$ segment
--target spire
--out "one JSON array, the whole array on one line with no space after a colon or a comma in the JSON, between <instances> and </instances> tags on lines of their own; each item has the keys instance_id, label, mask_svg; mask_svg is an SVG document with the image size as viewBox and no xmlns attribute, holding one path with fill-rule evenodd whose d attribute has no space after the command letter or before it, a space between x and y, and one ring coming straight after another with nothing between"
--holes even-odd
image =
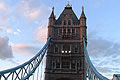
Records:
<instances>
[{"instance_id":1,"label":"spire","mask_svg":"<svg viewBox=\"0 0 120 80\"><path fill-rule=\"evenodd\" d=\"M81 18L86 18L85 14L84 13L84 7L82 5L82 11L80 19Z\"/></svg>"},{"instance_id":2,"label":"spire","mask_svg":"<svg viewBox=\"0 0 120 80\"><path fill-rule=\"evenodd\" d=\"M54 6L52 9L52 12L49 18L55 18L54 13Z\"/></svg>"},{"instance_id":3,"label":"spire","mask_svg":"<svg viewBox=\"0 0 120 80\"><path fill-rule=\"evenodd\" d=\"M54 12L54 6L52 9L52 12Z\"/></svg>"},{"instance_id":4,"label":"spire","mask_svg":"<svg viewBox=\"0 0 120 80\"><path fill-rule=\"evenodd\" d=\"M84 7L82 5L82 12L84 12Z\"/></svg>"},{"instance_id":5,"label":"spire","mask_svg":"<svg viewBox=\"0 0 120 80\"><path fill-rule=\"evenodd\" d=\"M72 8L72 4L71 6L69 0L68 3L65 8L66 9L71 9Z\"/></svg>"}]
</instances>

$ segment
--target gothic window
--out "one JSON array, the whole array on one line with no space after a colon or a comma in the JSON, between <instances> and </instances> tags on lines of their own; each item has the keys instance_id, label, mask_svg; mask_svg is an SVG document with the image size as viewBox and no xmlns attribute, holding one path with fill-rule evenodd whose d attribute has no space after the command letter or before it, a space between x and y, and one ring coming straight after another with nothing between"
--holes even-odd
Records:
<instances>
[{"instance_id":1,"label":"gothic window","mask_svg":"<svg viewBox=\"0 0 120 80\"><path fill-rule=\"evenodd\" d=\"M67 69L65 68L69 69L70 67L70 63L68 62L63 61L62 64L62 68L64 68Z\"/></svg>"},{"instance_id":2,"label":"gothic window","mask_svg":"<svg viewBox=\"0 0 120 80\"><path fill-rule=\"evenodd\" d=\"M68 27L67 32L69 35L70 33L70 29Z\"/></svg>"},{"instance_id":3,"label":"gothic window","mask_svg":"<svg viewBox=\"0 0 120 80\"><path fill-rule=\"evenodd\" d=\"M59 31L59 35L60 35L62 31L60 27Z\"/></svg>"},{"instance_id":4,"label":"gothic window","mask_svg":"<svg viewBox=\"0 0 120 80\"><path fill-rule=\"evenodd\" d=\"M74 60L71 64L71 69L75 69L75 63Z\"/></svg>"},{"instance_id":5,"label":"gothic window","mask_svg":"<svg viewBox=\"0 0 120 80\"><path fill-rule=\"evenodd\" d=\"M56 62L56 68L60 68L60 62Z\"/></svg>"},{"instance_id":6,"label":"gothic window","mask_svg":"<svg viewBox=\"0 0 120 80\"><path fill-rule=\"evenodd\" d=\"M80 69L80 63L78 61L77 65L77 69Z\"/></svg>"},{"instance_id":7,"label":"gothic window","mask_svg":"<svg viewBox=\"0 0 120 80\"><path fill-rule=\"evenodd\" d=\"M63 32L64 36L66 33L66 29L64 27Z\"/></svg>"},{"instance_id":8,"label":"gothic window","mask_svg":"<svg viewBox=\"0 0 120 80\"><path fill-rule=\"evenodd\" d=\"M68 25L71 25L71 20L68 20Z\"/></svg>"},{"instance_id":9,"label":"gothic window","mask_svg":"<svg viewBox=\"0 0 120 80\"><path fill-rule=\"evenodd\" d=\"M53 62L52 65L53 68L55 68L55 62Z\"/></svg>"},{"instance_id":10,"label":"gothic window","mask_svg":"<svg viewBox=\"0 0 120 80\"><path fill-rule=\"evenodd\" d=\"M81 64L82 66L81 61L81 59L79 62L80 68L81 70Z\"/></svg>"},{"instance_id":11,"label":"gothic window","mask_svg":"<svg viewBox=\"0 0 120 80\"><path fill-rule=\"evenodd\" d=\"M71 53L70 46L71 45L64 44L63 46L63 50L61 51L65 51L61 53Z\"/></svg>"},{"instance_id":12,"label":"gothic window","mask_svg":"<svg viewBox=\"0 0 120 80\"><path fill-rule=\"evenodd\" d=\"M59 52L58 51L58 47L55 47L55 53Z\"/></svg>"},{"instance_id":13,"label":"gothic window","mask_svg":"<svg viewBox=\"0 0 120 80\"><path fill-rule=\"evenodd\" d=\"M75 53L78 53L78 48L76 46L75 51Z\"/></svg>"},{"instance_id":14,"label":"gothic window","mask_svg":"<svg viewBox=\"0 0 120 80\"><path fill-rule=\"evenodd\" d=\"M76 29L72 28L72 34L75 34L75 30Z\"/></svg>"},{"instance_id":15,"label":"gothic window","mask_svg":"<svg viewBox=\"0 0 120 80\"><path fill-rule=\"evenodd\" d=\"M64 20L64 25L66 25L66 20Z\"/></svg>"},{"instance_id":16,"label":"gothic window","mask_svg":"<svg viewBox=\"0 0 120 80\"><path fill-rule=\"evenodd\" d=\"M77 53L79 52L79 47L77 45L74 49L74 52Z\"/></svg>"},{"instance_id":17,"label":"gothic window","mask_svg":"<svg viewBox=\"0 0 120 80\"><path fill-rule=\"evenodd\" d=\"M54 52L57 53L59 52L59 49L57 45L55 45Z\"/></svg>"}]
</instances>

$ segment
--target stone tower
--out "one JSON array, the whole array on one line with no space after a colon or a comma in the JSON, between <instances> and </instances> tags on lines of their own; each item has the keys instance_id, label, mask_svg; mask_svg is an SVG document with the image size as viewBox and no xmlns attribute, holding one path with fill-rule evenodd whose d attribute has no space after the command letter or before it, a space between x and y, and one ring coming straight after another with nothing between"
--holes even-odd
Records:
<instances>
[{"instance_id":1,"label":"stone tower","mask_svg":"<svg viewBox=\"0 0 120 80\"><path fill-rule=\"evenodd\" d=\"M85 71L83 47L83 41L82 39L84 36L87 44L87 39L86 30L87 26L86 25L86 17L84 13L84 9L82 6L82 12L79 20L73 11L71 5L67 4L63 11L60 15L58 19L55 18L54 11L54 7L51 14L49 18L48 31L48 37L50 37L52 38L50 44L48 48L46 61L45 76L45 80L85 80Z\"/></svg>"}]
</instances>

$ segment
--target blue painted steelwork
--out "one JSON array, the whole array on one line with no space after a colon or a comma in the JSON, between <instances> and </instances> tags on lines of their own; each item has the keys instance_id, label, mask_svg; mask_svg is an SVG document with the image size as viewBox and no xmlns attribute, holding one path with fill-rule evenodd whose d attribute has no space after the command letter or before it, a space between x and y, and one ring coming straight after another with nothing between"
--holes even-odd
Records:
<instances>
[{"instance_id":1,"label":"blue painted steelwork","mask_svg":"<svg viewBox=\"0 0 120 80\"><path fill-rule=\"evenodd\" d=\"M85 60L88 70L87 68L88 72L88 76L91 78L93 79L91 80L109 80L109 79L100 74L95 68L92 63L90 59L86 48L85 39L83 37L83 42L84 52ZM94 77L90 75L92 75L96 76ZM90 73L91 72L93 73ZM90 79L89 78L89 80L90 80Z\"/></svg>"},{"instance_id":2,"label":"blue painted steelwork","mask_svg":"<svg viewBox=\"0 0 120 80\"><path fill-rule=\"evenodd\" d=\"M48 40L44 46L38 53L38 54L31 59L27 62L25 62L25 63L14 68L8 69L9 70L0 71L0 80L24 80L28 79L29 80L29 78L35 71L40 64L46 52L51 39L52 38L48 38ZM87 68L85 72L86 72L87 75L86 78L88 77L89 80L110 80L100 74L95 68L90 60L87 50L85 44L86 46L85 41L85 39L83 38L84 53L85 59L85 67Z\"/></svg>"},{"instance_id":3,"label":"blue painted steelwork","mask_svg":"<svg viewBox=\"0 0 120 80\"><path fill-rule=\"evenodd\" d=\"M35 56L27 62L26 62L23 64L13 68L2 71L0 71L0 80L24 80L29 79L30 76L33 75L33 74L38 66L39 66L46 52L51 39L52 38L48 38L48 40L44 46L38 53L39 54L35 54L37 55Z\"/></svg>"}]
</instances>

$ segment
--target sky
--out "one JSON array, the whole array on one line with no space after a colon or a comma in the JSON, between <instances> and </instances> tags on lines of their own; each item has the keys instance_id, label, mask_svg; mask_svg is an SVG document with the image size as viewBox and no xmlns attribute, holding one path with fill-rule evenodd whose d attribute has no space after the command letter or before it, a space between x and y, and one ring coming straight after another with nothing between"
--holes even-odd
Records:
<instances>
[{"instance_id":1,"label":"sky","mask_svg":"<svg viewBox=\"0 0 120 80\"><path fill-rule=\"evenodd\" d=\"M0 70L4 70L18 65L23 63L33 57L42 47L45 44L47 35L47 31L48 19L50 15L53 5L55 9L56 20L57 19L63 10L65 6L69 2L66 0L0 0L0 64ZM74 11L78 18L80 18L81 11L82 6L84 6L85 10L85 14L87 18L87 28L88 44L87 49L88 47L88 52L92 61L92 62L98 71L110 79L113 77L113 74L120 73L120 62L119 64L120 58L120 36L120 21L119 23L120 18L119 13L120 15L120 9L119 11L120 5L119 6L120 1L118 0L69 0L69 1L72 6Z\"/></svg>"}]
</instances>

